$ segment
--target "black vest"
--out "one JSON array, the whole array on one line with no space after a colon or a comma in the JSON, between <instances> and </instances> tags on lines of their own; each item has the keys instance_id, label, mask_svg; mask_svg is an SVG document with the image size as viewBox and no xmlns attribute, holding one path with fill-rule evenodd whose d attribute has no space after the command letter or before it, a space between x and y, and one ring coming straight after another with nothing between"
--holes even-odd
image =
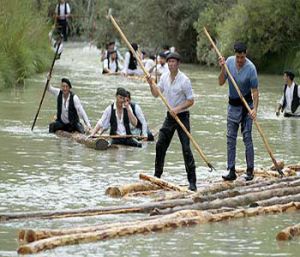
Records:
<instances>
[{"instance_id":1,"label":"black vest","mask_svg":"<svg viewBox=\"0 0 300 257\"><path fill-rule=\"evenodd\" d=\"M298 95L298 86L299 85L295 84L293 94L293 99L291 105L291 110L293 114L297 109L300 104L300 97ZM285 108L287 103L286 100L286 93L287 85L285 85L284 88L284 99L282 108L282 112Z\"/></svg>"},{"instance_id":2,"label":"black vest","mask_svg":"<svg viewBox=\"0 0 300 257\"><path fill-rule=\"evenodd\" d=\"M116 135L117 127L116 111L115 110L113 107L114 107L114 104L112 104L111 107L110 127L110 135ZM123 120L127 135L131 135L131 132L129 123L129 119L128 114L126 108L123 108Z\"/></svg>"},{"instance_id":3,"label":"black vest","mask_svg":"<svg viewBox=\"0 0 300 257\"><path fill-rule=\"evenodd\" d=\"M136 70L137 68L137 61L136 59L130 51L130 58L128 68L132 70Z\"/></svg>"},{"instance_id":4,"label":"black vest","mask_svg":"<svg viewBox=\"0 0 300 257\"><path fill-rule=\"evenodd\" d=\"M142 129L142 124L136 115L136 113L135 108L136 104L132 102L130 103L133 113L137 120L137 124L136 128L140 129L141 131Z\"/></svg>"},{"instance_id":5,"label":"black vest","mask_svg":"<svg viewBox=\"0 0 300 257\"><path fill-rule=\"evenodd\" d=\"M70 96L68 114L68 118L71 125L75 124L80 121L77 113L77 111L74 104L74 95L71 91L70 93ZM62 122L61 118L63 99L63 93L61 89L60 92L57 98L57 121L58 121Z\"/></svg>"},{"instance_id":6,"label":"black vest","mask_svg":"<svg viewBox=\"0 0 300 257\"><path fill-rule=\"evenodd\" d=\"M60 4L57 5L58 12L58 16L60 16ZM65 15L67 15L67 4L65 1Z\"/></svg>"}]
</instances>

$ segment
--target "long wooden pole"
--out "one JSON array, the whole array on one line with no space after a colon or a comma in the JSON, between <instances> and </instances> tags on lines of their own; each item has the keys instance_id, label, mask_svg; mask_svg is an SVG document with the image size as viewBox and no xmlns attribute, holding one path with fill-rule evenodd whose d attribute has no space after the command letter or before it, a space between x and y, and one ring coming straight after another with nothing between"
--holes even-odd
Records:
<instances>
[{"instance_id":1,"label":"long wooden pole","mask_svg":"<svg viewBox=\"0 0 300 257\"><path fill-rule=\"evenodd\" d=\"M282 177L284 175L275 158L273 154L269 144L265 135L261 127L255 118L253 121L260 135L261 136L267 151L269 154L276 168L276 169ZM226 71L236 90L245 107L248 111L249 113L251 112L251 108L249 106L247 102L244 98L236 82L228 68L228 67L225 62L224 66ZM204 28L204 32L208 38L211 44L219 57L222 57L222 55L215 44L210 35L205 27Z\"/></svg>"},{"instance_id":2,"label":"long wooden pole","mask_svg":"<svg viewBox=\"0 0 300 257\"><path fill-rule=\"evenodd\" d=\"M137 60L139 64L145 75L146 75L149 79L150 75L143 65L142 61L137 54L126 37L113 17L109 12L108 17L110 19L114 26L117 30L134 56ZM202 150L189 132L184 125L180 120L177 115L173 115L173 117L183 130L189 138L200 156L207 165L211 170L215 170L215 169L204 154ZM158 90L159 96L170 112L172 114L171 110L172 110L171 106L170 106L165 98L162 94L158 88ZM156 85L155 82L151 82L155 85Z\"/></svg>"},{"instance_id":3,"label":"long wooden pole","mask_svg":"<svg viewBox=\"0 0 300 257\"><path fill-rule=\"evenodd\" d=\"M57 46L55 54L53 59L52 64L50 68L49 74L46 82L44 90L39 106L33 122L31 129L31 131L33 131L35 124L41 108L45 95L47 89L50 81L51 76L56 59L61 43L61 39L62 40L61 38Z\"/></svg>"}]
</instances>

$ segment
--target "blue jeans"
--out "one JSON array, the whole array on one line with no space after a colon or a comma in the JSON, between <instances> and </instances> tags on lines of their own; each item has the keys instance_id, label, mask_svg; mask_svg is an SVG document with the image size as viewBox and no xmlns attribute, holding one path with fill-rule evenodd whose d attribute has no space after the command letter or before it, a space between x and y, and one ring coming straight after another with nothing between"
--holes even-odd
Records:
<instances>
[{"instance_id":1,"label":"blue jeans","mask_svg":"<svg viewBox=\"0 0 300 257\"><path fill-rule=\"evenodd\" d=\"M233 169L234 171L235 169L236 145L239 126L241 123L241 132L243 136L243 140L245 147L245 151L247 166L247 170L253 170L254 166L254 151L252 139L252 125L253 121L249 115L245 107L241 106L235 106L228 104L227 128L227 169L229 170ZM253 108L253 104L249 104L250 108Z\"/></svg>"}]
</instances>

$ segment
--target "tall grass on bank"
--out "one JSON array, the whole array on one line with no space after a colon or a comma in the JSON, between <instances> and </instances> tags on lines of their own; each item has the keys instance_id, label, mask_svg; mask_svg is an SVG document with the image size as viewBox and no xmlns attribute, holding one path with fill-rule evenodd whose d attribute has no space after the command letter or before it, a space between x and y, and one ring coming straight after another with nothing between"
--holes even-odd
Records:
<instances>
[{"instance_id":1,"label":"tall grass on bank","mask_svg":"<svg viewBox=\"0 0 300 257\"><path fill-rule=\"evenodd\" d=\"M17 83L22 81L27 77L37 72L42 72L48 67L51 61L51 53L48 41L48 35L49 27L46 22L46 17L42 17L35 8L32 0L0 0L0 4L1 8L0 13L0 89L6 87L11 87Z\"/></svg>"}]
</instances>

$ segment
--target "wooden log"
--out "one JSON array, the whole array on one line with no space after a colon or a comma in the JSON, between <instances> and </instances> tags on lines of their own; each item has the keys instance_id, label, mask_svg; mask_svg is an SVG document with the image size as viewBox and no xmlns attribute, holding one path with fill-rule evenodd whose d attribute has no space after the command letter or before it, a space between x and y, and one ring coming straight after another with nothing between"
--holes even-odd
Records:
<instances>
[{"instance_id":1,"label":"wooden log","mask_svg":"<svg viewBox=\"0 0 300 257\"><path fill-rule=\"evenodd\" d=\"M166 181L153 176L148 175L141 173L140 172L139 178L142 180L149 181L149 182L158 186L166 190L170 190L182 192L189 192L193 193L193 192L188 190L188 189L181 187Z\"/></svg>"},{"instance_id":2,"label":"wooden log","mask_svg":"<svg viewBox=\"0 0 300 257\"><path fill-rule=\"evenodd\" d=\"M59 130L54 133L58 136L69 138L81 144L83 144L90 148L97 150L106 150L111 147L107 140L100 138L89 138L85 135L77 132L72 133L60 130Z\"/></svg>"},{"instance_id":3,"label":"wooden log","mask_svg":"<svg viewBox=\"0 0 300 257\"><path fill-rule=\"evenodd\" d=\"M148 213L156 208L163 209L172 207L176 206L189 205L193 203L193 199L177 199L179 200L174 200L163 202L154 202L137 204L129 206L129 205L120 206L102 207L103 208L85 209L70 210L60 211L42 211L38 212L16 213L10 213L0 214L0 221L4 221L20 219L30 219L34 218L47 219L66 218L71 217L78 217L91 216L113 214L136 213Z\"/></svg>"},{"instance_id":4,"label":"wooden log","mask_svg":"<svg viewBox=\"0 0 300 257\"><path fill-rule=\"evenodd\" d=\"M300 236L300 223L292 226L290 226L282 230L277 234L276 239L277 240L281 241L284 240L290 240L297 236Z\"/></svg>"},{"instance_id":5,"label":"wooden log","mask_svg":"<svg viewBox=\"0 0 300 257\"><path fill-rule=\"evenodd\" d=\"M250 193L252 193L270 190L272 189L285 188L291 187L300 186L300 178L297 179L297 180L289 182L282 182L268 185L264 186L254 187L243 187L239 189L238 188L236 189L224 191L218 193L206 195L200 196L202 195L197 195L192 197L195 203L196 202L203 202L212 201L216 199L222 199L243 195Z\"/></svg>"},{"instance_id":6,"label":"wooden log","mask_svg":"<svg viewBox=\"0 0 300 257\"><path fill-rule=\"evenodd\" d=\"M295 187L274 189L264 191L256 192L238 196L226 198L227 199L217 199L210 202L196 203L189 205L182 206L178 207L173 207L168 209L160 210L157 208L150 213L150 215L163 215L168 214L179 211L188 209L197 210L202 210L217 209L223 207L227 207L236 208L242 206L246 206L261 200L264 200L272 198L274 194L279 197L291 195L295 195L300 193L300 186Z\"/></svg>"},{"instance_id":7,"label":"wooden log","mask_svg":"<svg viewBox=\"0 0 300 257\"><path fill-rule=\"evenodd\" d=\"M273 170L255 169L254 172L254 176L257 177L262 177L266 178L271 177L281 177L277 170ZM283 173L285 177L290 176L295 176L296 174L297 173L293 170L288 168L284 168L286 169L283 169ZM236 169L236 171L238 175L243 175L241 174L245 173L245 169Z\"/></svg>"},{"instance_id":8,"label":"wooden log","mask_svg":"<svg viewBox=\"0 0 300 257\"><path fill-rule=\"evenodd\" d=\"M296 203L291 203L284 205L280 205L268 207L261 207L237 210L214 214L212 214L206 211L202 211L188 210L179 212L152 220L141 222L139 222L125 226L120 227L116 226L112 228L104 230L93 232L60 236L53 237L41 240L24 245L21 245L18 249L18 254L31 254L61 246L73 244L93 242L102 240L106 240L118 237L136 234L142 234L159 231L174 229L179 227L183 227L211 222L217 222L225 220L247 217L256 215L271 214L284 212L287 210L300 210L300 202Z\"/></svg>"},{"instance_id":9,"label":"wooden log","mask_svg":"<svg viewBox=\"0 0 300 257\"><path fill-rule=\"evenodd\" d=\"M113 197L122 197L127 194L135 192L145 191L156 190L160 189L160 187L156 185L148 183L138 182L140 183L134 183L121 186L111 186L106 189L105 194L110 196Z\"/></svg>"},{"instance_id":10,"label":"wooden log","mask_svg":"<svg viewBox=\"0 0 300 257\"><path fill-rule=\"evenodd\" d=\"M296 171L300 171L300 164L293 164L291 165L287 165L287 168L289 168Z\"/></svg>"}]
</instances>

